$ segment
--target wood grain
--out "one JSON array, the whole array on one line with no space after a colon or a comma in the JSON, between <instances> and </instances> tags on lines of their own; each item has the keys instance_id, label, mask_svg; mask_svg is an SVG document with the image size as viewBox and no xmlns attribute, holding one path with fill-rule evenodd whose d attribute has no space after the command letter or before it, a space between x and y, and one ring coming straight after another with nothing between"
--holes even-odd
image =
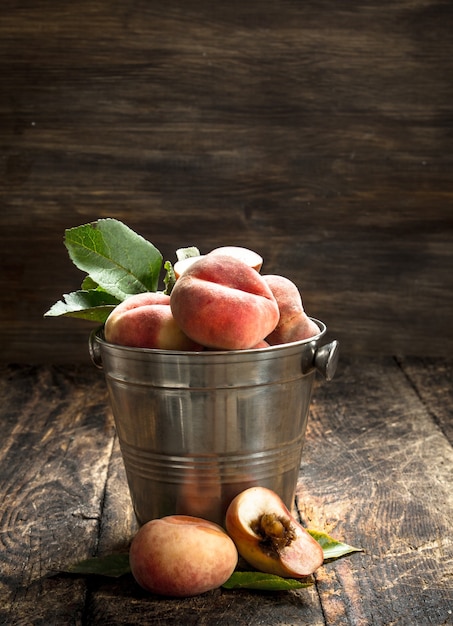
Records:
<instances>
[{"instance_id":1,"label":"wood grain","mask_svg":"<svg viewBox=\"0 0 453 626\"><path fill-rule=\"evenodd\" d=\"M433 418L434 409L421 400L430 387L425 362L412 360L413 385L409 383L395 360L389 359L344 362L335 380L316 389L306 441L298 504L307 523L319 528L329 528L334 536L364 549L364 554L341 562L334 568L323 568L318 577L318 588L328 624L438 624L449 623L445 609L452 592L451 545L449 531L453 502L451 487L453 460L452 445ZM448 408L451 422L452 390L450 385ZM439 363L439 370L449 364Z\"/></svg>"},{"instance_id":2,"label":"wood grain","mask_svg":"<svg viewBox=\"0 0 453 626\"><path fill-rule=\"evenodd\" d=\"M421 360L412 358L403 358L398 360L403 371L410 381L429 415L447 439L453 446L453 371L451 367L451 362L447 359L433 359L425 358Z\"/></svg>"},{"instance_id":3,"label":"wood grain","mask_svg":"<svg viewBox=\"0 0 453 626\"><path fill-rule=\"evenodd\" d=\"M46 623L83 625L150 624L244 625L387 626L391 624L444 625L451 624L452 562L453 552L450 531L453 504L451 488L452 446L440 424L451 424L452 386L445 387L453 362L443 359L343 358L334 381L317 381L308 427L295 510L308 527L320 529L364 551L323 566L316 573L315 587L287 593L265 593L218 590L191 599L177 600L158 598L142 591L129 575L116 580L63 575L60 571L77 560L97 554L124 553L136 529L119 449L106 403L105 384L96 369L71 366L7 366L0 369L0 419L4 431L0 443L0 624L11 626Z\"/></svg>"},{"instance_id":4,"label":"wood grain","mask_svg":"<svg viewBox=\"0 0 453 626\"><path fill-rule=\"evenodd\" d=\"M453 6L442 0L399 0L395 2L259 2L211 4L202 0L125 3L80 2L64 6L51 0L39 3L4 0L0 9L0 132L0 267L0 337L2 362L87 362L86 326L69 320L42 320L42 314L64 293L79 288L82 277L69 261L62 242L64 229L108 215L122 220L155 243L170 260L179 246L197 244L203 251L229 242L254 248L264 256L266 273L283 273L299 285L308 313L325 321L348 354L450 355L453 345L450 317L453 301L452 67Z\"/></svg>"},{"instance_id":5,"label":"wood grain","mask_svg":"<svg viewBox=\"0 0 453 626\"><path fill-rule=\"evenodd\" d=\"M86 585L80 580L72 581L47 577L63 569L73 562L96 553L102 511L104 487L112 450L112 421L106 409L104 384L95 371L74 369L2 367L0 379L1 419L3 434L0 450L0 490L2 495L1 516L1 546L0 623L13 624L19 615L19 623L76 623L82 616Z\"/></svg>"}]
</instances>

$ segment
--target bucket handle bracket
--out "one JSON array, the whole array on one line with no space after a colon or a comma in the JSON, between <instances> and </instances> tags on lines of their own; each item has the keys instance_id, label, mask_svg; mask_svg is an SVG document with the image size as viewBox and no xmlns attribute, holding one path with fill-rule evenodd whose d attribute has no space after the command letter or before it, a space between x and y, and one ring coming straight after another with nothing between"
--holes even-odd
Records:
<instances>
[{"instance_id":1,"label":"bucket handle bracket","mask_svg":"<svg viewBox=\"0 0 453 626\"><path fill-rule=\"evenodd\" d=\"M335 374L337 368L339 357L339 342L335 340L317 349L314 355L314 366L324 377L327 381L331 381Z\"/></svg>"},{"instance_id":2,"label":"bucket handle bracket","mask_svg":"<svg viewBox=\"0 0 453 626\"><path fill-rule=\"evenodd\" d=\"M98 329L93 329L90 334L89 339L89 354L92 361L95 366L99 369L103 369L101 350L99 343L96 340L96 334L98 331Z\"/></svg>"}]
</instances>

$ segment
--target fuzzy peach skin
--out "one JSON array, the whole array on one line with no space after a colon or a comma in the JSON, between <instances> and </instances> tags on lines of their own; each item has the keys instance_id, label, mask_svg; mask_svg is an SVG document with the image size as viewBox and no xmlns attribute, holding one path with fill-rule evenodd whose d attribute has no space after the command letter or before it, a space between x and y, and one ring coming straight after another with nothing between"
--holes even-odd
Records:
<instances>
[{"instance_id":1,"label":"fuzzy peach skin","mask_svg":"<svg viewBox=\"0 0 453 626\"><path fill-rule=\"evenodd\" d=\"M320 330L318 326L307 315L304 310L301 295L296 285L290 280L282 276L276 275L263 275L263 278L270 288L278 304L280 315L279 321L275 329L266 337L266 341L272 345L280 344L303 340L319 334Z\"/></svg>"},{"instance_id":2,"label":"fuzzy peach skin","mask_svg":"<svg viewBox=\"0 0 453 626\"><path fill-rule=\"evenodd\" d=\"M177 597L187 597L197 595L221 586L232 574L237 564L238 554L234 543L224 530L215 523L192 516L174 515L152 520L141 527L135 536L130 547L129 558L132 574L139 585L150 592L161 595Z\"/></svg>"},{"instance_id":3,"label":"fuzzy peach skin","mask_svg":"<svg viewBox=\"0 0 453 626\"><path fill-rule=\"evenodd\" d=\"M242 261L231 256L218 254L208 254L188 267L176 282L171 293L170 303L174 318L180 327L192 340L210 348L223 350L246 349L254 347L273 331L279 320L279 311L277 303L270 288L258 272Z\"/></svg>"},{"instance_id":4,"label":"fuzzy peach skin","mask_svg":"<svg viewBox=\"0 0 453 626\"><path fill-rule=\"evenodd\" d=\"M239 553L248 563L260 571L284 577L301 578L311 574L322 565L324 558L323 550L319 544L294 518L278 495L271 490L260 486L247 489L236 496L227 508L225 524L228 533L235 543Z\"/></svg>"},{"instance_id":5,"label":"fuzzy peach skin","mask_svg":"<svg viewBox=\"0 0 453 626\"><path fill-rule=\"evenodd\" d=\"M265 340L261 340L261 341L256 344L256 345L251 348L253 349L259 349L266 348L270 347L270 344Z\"/></svg>"},{"instance_id":6,"label":"fuzzy peach skin","mask_svg":"<svg viewBox=\"0 0 453 626\"><path fill-rule=\"evenodd\" d=\"M170 306L170 296L159 292L150 292L131 296L118 305L107 318L104 329L104 335L107 342L126 346L169 350L196 351L200 350L201 346L185 335L179 327L173 317Z\"/></svg>"}]
</instances>

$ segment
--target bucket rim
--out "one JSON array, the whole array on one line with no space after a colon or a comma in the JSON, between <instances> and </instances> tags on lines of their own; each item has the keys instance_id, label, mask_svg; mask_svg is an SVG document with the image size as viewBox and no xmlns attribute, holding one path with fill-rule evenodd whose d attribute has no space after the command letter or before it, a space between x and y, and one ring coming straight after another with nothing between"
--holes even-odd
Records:
<instances>
[{"instance_id":1,"label":"bucket rim","mask_svg":"<svg viewBox=\"0 0 453 626\"><path fill-rule=\"evenodd\" d=\"M255 348L231 350L202 350L198 351L180 350L169 350L154 348L127 346L106 341L104 337L104 325L94 329L92 333L92 338L101 345L111 349L116 349L133 354L147 354L160 355L191 356L200 355L201 358L219 355L238 355L277 352L286 350L289 348L296 348L300 346L306 346L317 343L327 332L327 327L325 323L315 318L309 317L320 329L320 333L302 340L272 345L260 348Z\"/></svg>"}]
</instances>

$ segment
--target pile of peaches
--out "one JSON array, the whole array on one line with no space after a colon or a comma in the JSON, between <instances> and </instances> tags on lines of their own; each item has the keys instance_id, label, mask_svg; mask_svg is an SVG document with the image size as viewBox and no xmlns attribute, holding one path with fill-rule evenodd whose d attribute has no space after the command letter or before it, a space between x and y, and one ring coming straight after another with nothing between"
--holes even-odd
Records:
<instances>
[{"instance_id":1,"label":"pile of peaches","mask_svg":"<svg viewBox=\"0 0 453 626\"><path fill-rule=\"evenodd\" d=\"M263 259L254 251L238 247L220 247L206 254L181 259L174 266L175 281L170 295L160 292L142 293L128 297L115 308L106 320L104 334L106 341L125 346L182 351L257 349L311 338L319 334L321 329L305 314L300 293L295 283L282 276L261 274ZM237 566L239 555L260 572L291 578L306 578L323 563L323 551L320 545L294 518L278 495L263 487L251 487L234 498L227 510L224 529L211 521L184 515L173 515L150 521L142 526L132 541L129 557L132 574L142 587L154 593L176 597L193 596L221 586L231 575Z\"/></svg>"},{"instance_id":2,"label":"pile of peaches","mask_svg":"<svg viewBox=\"0 0 453 626\"><path fill-rule=\"evenodd\" d=\"M175 282L169 295L161 292L142 293L130 296L115 308L106 320L104 334L106 341L126 346L182 351L223 350L242 350L268 347L274 345L303 340L319 334L320 329L305 313L300 292L295 284L284 276L260 274L263 258L253 251L246 248L227 246L215 249L204 255L194 256L178 261L174 266Z\"/></svg>"},{"instance_id":3,"label":"pile of peaches","mask_svg":"<svg viewBox=\"0 0 453 626\"><path fill-rule=\"evenodd\" d=\"M132 540L129 557L131 571L138 584L148 591L164 596L185 597L197 595L221 586L230 578L237 566L239 555L258 571L286 578L306 578L323 564L324 554L320 544L298 523L276 493L264 487L250 487L236 496L227 509L225 521L226 530L213 522L192 516L174 515L152 520L142 526Z\"/></svg>"}]
</instances>

